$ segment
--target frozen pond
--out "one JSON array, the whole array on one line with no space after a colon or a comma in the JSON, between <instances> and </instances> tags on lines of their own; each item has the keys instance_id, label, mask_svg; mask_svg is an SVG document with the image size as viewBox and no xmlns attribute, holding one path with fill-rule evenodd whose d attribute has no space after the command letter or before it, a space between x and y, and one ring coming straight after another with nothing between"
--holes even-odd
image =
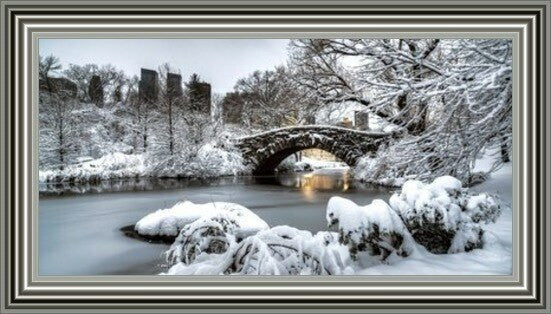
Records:
<instances>
[{"instance_id":1,"label":"frozen pond","mask_svg":"<svg viewBox=\"0 0 551 314\"><path fill-rule=\"evenodd\" d=\"M124 236L120 228L134 223L147 214L160 208L167 208L182 200L189 200L196 203L218 201L239 203L252 210L271 226L286 225L315 232L326 229L325 207L329 198L335 195L342 195L360 204L366 204L375 198L387 199L392 191L354 182L349 176L346 169L280 175L275 177L243 177L212 180L145 180L75 186L59 186L54 194L69 191L62 194L41 196L39 203L39 275L114 275L156 274L164 270L162 253L169 247L163 244L151 244Z\"/></svg>"}]
</instances>

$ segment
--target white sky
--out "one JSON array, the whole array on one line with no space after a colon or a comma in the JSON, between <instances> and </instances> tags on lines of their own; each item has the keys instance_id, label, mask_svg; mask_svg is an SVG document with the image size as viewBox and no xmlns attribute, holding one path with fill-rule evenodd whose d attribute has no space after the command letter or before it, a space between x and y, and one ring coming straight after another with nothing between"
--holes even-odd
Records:
<instances>
[{"instance_id":1,"label":"white sky","mask_svg":"<svg viewBox=\"0 0 551 314\"><path fill-rule=\"evenodd\" d=\"M162 63L169 63L176 69L180 70L185 82L192 73L198 73L203 80L212 84L214 92L223 93L233 90L233 86L237 80L256 70L268 70L285 63L287 58L287 48L288 40L284 39L39 39L39 53L44 56L52 54L58 57L64 69L71 63L82 65L88 63L94 63L100 65L111 64L124 71L128 76L139 75L141 67L152 69L157 69Z\"/></svg>"}]
</instances>

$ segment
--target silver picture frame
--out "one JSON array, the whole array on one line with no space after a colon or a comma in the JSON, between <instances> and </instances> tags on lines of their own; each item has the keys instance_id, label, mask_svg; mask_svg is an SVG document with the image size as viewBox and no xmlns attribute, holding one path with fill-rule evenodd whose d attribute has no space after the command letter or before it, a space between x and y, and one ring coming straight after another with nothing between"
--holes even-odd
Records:
<instances>
[{"instance_id":1,"label":"silver picture frame","mask_svg":"<svg viewBox=\"0 0 551 314\"><path fill-rule=\"evenodd\" d=\"M418 313L448 312L461 313L550 313L550 147L551 113L550 94L550 1L215 1L57 1L2 1L0 5L1 53L0 73L1 115L0 212L1 231L0 270L0 313L92 313L253 312L351 313L355 312ZM38 150L38 88L37 69L39 40L46 38L349 38L365 36L395 38L479 38L496 37L512 39L514 48L513 138L513 272L511 276L406 276L264 277L220 276L39 276L37 272Z\"/></svg>"}]
</instances>

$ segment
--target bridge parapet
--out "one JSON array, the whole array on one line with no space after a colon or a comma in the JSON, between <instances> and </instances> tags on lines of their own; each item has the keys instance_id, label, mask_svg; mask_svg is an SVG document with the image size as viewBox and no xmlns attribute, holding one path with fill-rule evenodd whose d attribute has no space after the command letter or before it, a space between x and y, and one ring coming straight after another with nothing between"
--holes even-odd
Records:
<instances>
[{"instance_id":1,"label":"bridge parapet","mask_svg":"<svg viewBox=\"0 0 551 314\"><path fill-rule=\"evenodd\" d=\"M340 127L330 126L308 125L302 126L282 128L268 131L236 139L235 144L241 151L245 160L253 166L255 175L264 175L273 174L275 167L288 156L294 153L305 149L316 148L330 152L351 166L355 165L359 158L371 152L376 152L379 146L389 140L394 134L388 133L361 131Z\"/></svg>"}]
</instances>

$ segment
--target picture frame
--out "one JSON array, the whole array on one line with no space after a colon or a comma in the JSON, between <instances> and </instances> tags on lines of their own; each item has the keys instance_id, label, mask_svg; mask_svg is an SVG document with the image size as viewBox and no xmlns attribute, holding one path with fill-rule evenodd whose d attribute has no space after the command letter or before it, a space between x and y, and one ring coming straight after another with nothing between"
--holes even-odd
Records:
<instances>
[{"instance_id":1,"label":"picture frame","mask_svg":"<svg viewBox=\"0 0 551 314\"><path fill-rule=\"evenodd\" d=\"M549 40L551 3L547 1L232 1L2 1L0 6L1 24L1 163L0 167L1 283L0 312L5 313L124 312L236 312L240 313L259 312L422 312L549 313L550 209L550 77ZM496 37L512 39L514 48L513 137L513 211L513 274L509 276L403 276L283 277L137 276L37 276L38 128L37 115L38 87L37 70L39 38L321 38L326 37L353 38L367 35L372 37L451 38L475 38Z\"/></svg>"}]
</instances>

